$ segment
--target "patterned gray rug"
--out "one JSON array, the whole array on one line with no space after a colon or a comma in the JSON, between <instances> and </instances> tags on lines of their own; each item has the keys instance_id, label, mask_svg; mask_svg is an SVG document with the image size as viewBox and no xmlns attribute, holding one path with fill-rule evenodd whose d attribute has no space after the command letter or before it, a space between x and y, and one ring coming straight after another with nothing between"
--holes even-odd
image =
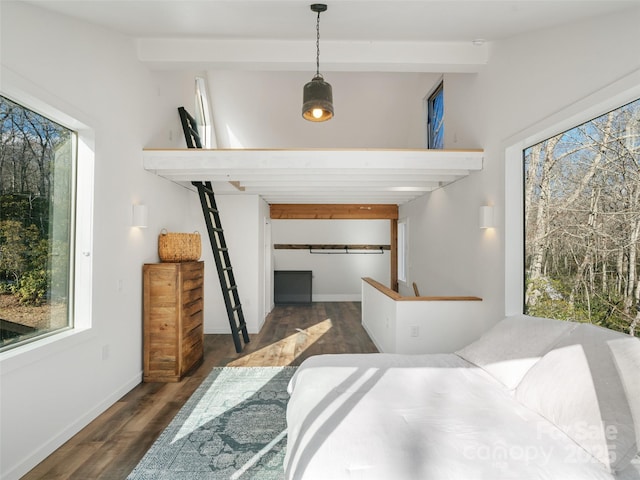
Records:
<instances>
[{"instance_id":1,"label":"patterned gray rug","mask_svg":"<svg viewBox=\"0 0 640 480\"><path fill-rule=\"evenodd\" d=\"M295 367L227 367L215 368L199 387L156 441L126 480L244 480L248 479L279 480L283 478L283 462L286 445L286 406L289 397L286 390L289 380L295 371Z\"/></svg>"}]
</instances>

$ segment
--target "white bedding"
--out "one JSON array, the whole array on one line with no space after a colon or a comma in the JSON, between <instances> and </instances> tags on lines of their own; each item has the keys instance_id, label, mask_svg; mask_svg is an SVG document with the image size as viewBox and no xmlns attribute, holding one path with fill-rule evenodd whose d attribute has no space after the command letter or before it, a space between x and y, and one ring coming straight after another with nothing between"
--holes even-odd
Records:
<instances>
[{"instance_id":1,"label":"white bedding","mask_svg":"<svg viewBox=\"0 0 640 480\"><path fill-rule=\"evenodd\" d=\"M616 478L604 466L553 425L515 400L512 393L489 374L454 354L416 355L365 354L361 355L326 355L310 358L300 366L289 386L291 397L287 413L288 440L285 468L286 479L325 480L356 479L379 480L481 480L521 479L590 480Z\"/></svg>"}]
</instances>

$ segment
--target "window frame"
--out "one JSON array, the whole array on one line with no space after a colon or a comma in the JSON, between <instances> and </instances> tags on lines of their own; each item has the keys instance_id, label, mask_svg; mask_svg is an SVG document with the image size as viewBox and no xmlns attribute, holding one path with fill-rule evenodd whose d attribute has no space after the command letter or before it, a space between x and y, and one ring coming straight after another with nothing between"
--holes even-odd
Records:
<instances>
[{"instance_id":1,"label":"window frame","mask_svg":"<svg viewBox=\"0 0 640 480\"><path fill-rule=\"evenodd\" d=\"M547 186L552 197L559 193L562 194L565 184L560 180L557 186L553 180L557 180L558 172L573 172L577 170L581 164L586 166L587 173L592 173L592 178L600 179L601 183L597 184L599 189L601 184L605 190L613 183L608 180L610 175L615 178L616 173L610 173L608 167L610 161L613 165L618 164L622 159L618 156L609 159L605 154L604 165L598 164L596 158L600 155L600 151L592 157L588 156L585 162L580 155L578 158L570 156L569 160L565 163L562 153L562 149L568 149L568 144L577 149L575 153L580 154L586 151L594 151L593 147L587 142L594 141L600 146L598 150L608 148L608 144L599 142L612 142L607 137L606 129L608 125L603 127L602 123L611 121L617 123L618 119L624 118L629 114L637 115L640 110L640 96L629 102L613 107L603 114L586 120L537 143L529 145L522 150L522 174L523 192L530 191L532 204L527 204L527 196L523 194L523 233L524 237L522 246L524 282L523 301L523 313L527 315L538 315L533 310L548 308L554 310L559 307L561 309L552 313L548 312L542 315L551 318L557 318L561 319L566 318L581 322L589 320L592 321L592 305L596 305L595 313L597 320L593 323L616 330L623 328L624 320L619 317L615 317L610 323L606 318L598 317L597 306L602 304L598 294L592 291L593 298L590 293L582 292L587 298L586 305L579 303L581 301L571 302L571 306L566 304L566 296L555 299L541 305L534 301L531 303L527 304L527 294L530 293L531 284L527 282L537 280L537 276L532 279L529 275L529 269L534 268L531 264L527 269L527 259L529 256L529 261L533 261L531 257L535 242L531 238L531 243L527 242L535 230L536 226L527 224L529 219L533 225L535 219L526 217L527 209L531 208L534 212L531 216L535 217L535 206L540 204L545 205L545 201L538 198L534 199L535 194L530 188L538 186L539 177L537 172L532 175L536 176L533 180L526 178L531 172L529 161L535 156L536 149L542 149L551 142L553 153L551 163L555 163L556 148L555 147L559 145L560 152L559 167L554 169L550 177L552 179ZM589 212L589 207L578 203L572 203L572 210L577 217L580 213L577 209L582 209L583 216L577 223L576 227L584 229L588 221L594 234L599 237L603 234L602 227L592 226L590 222L594 215L592 210L588 215L588 219L584 218L585 212ZM599 222L606 221L611 221L611 218L617 214L629 214L628 210L607 209L601 210L604 205L598 201L599 210L602 215L597 217ZM583 248L587 251L578 253L585 261L588 253L595 250L597 257L600 251L599 247L587 246L587 244L579 244L577 249ZM601 275L597 265L598 261L607 262L607 266L611 267L612 259L605 254L605 257L593 261L591 265L596 267L596 272L592 273L593 277ZM542 280L550 282L549 287L553 288L551 283L559 279L554 273L538 272ZM620 135L624 132L619 127L613 126L614 139L621 139ZM585 195L584 190L590 192L591 184L587 187L582 186L579 191L580 196L579 199L584 201ZM549 238L554 240L560 238L561 234L549 233ZM573 312L567 309L576 305L583 305ZM541 169L549 161L548 157L541 161ZM567 284L560 279L561 288L568 288ZM596 133L592 135L592 130L601 132L602 137L598 137ZM573 236L579 235L579 232L563 234ZM614 248L614 246L610 245L603 247L604 250ZM555 211L555 214L562 215L562 211ZM576 192L569 190L571 197ZM592 172L591 169L595 165L596 171ZM547 205L551 204L551 200L546 200ZM626 236L623 243L630 239ZM614 245L616 237L612 236ZM585 306L587 306L587 312L583 311ZM544 256L546 257L549 253L545 251ZM577 184L585 180L583 177ZM553 226L549 226L550 230L553 231ZM632 290L636 291L635 284ZM605 273L610 269L605 268ZM544 155L541 151L538 155ZM631 231L626 234L632 235ZM629 300L627 296L625 303ZM571 275L569 272L564 275ZM633 106L633 111L629 110ZM602 170L607 172L602 174ZM616 238L620 241L620 236ZM555 263L552 259L550 263ZM583 170L582 175L586 174ZM578 163L578 167L574 166ZM635 300L635 292L633 296Z\"/></svg>"},{"instance_id":2,"label":"window frame","mask_svg":"<svg viewBox=\"0 0 640 480\"><path fill-rule=\"evenodd\" d=\"M54 120L47 115L26 106L20 102L13 99L5 95L0 92L0 95L24 110L29 111L43 118L52 123L58 124L67 130L70 134L70 142L71 168L69 182L70 187L69 198L69 238L68 253L69 261L67 267L68 282L67 299L66 325L56 329L39 332L37 330L35 335L15 342L4 345L0 345L0 353L4 352L74 328L74 323L75 259L75 251L76 237L75 226L76 196L78 147L77 132Z\"/></svg>"},{"instance_id":3,"label":"window frame","mask_svg":"<svg viewBox=\"0 0 640 480\"><path fill-rule=\"evenodd\" d=\"M217 148L217 141L211 115L210 104L206 78L201 76L195 76L195 116L203 148L210 149Z\"/></svg>"},{"instance_id":4,"label":"window frame","mask_svg":"<svg viewBox=\"0 0 640 480\"><path fill-rule=\"evenodd\" d=\"M428 149L444 149L444 81L442 78L433 90L425 97L426 109L426 120L427 140L426 144ZM442 101L443 105L442 110L442 144L438 146L434 145L434 141L432 127L434 116L433 117L434 110L433 106L435 99L440 95L442 95Z\"/></svg>"},{"instance_id":5,"label":"window frame","mask_svg":"<svg viewBox=\"0 0 640 480\"><path fill-rule=\"evenodd\" d=\"M34 111L75 132L76 151L75 172L72 196L72 228L71 243L73 247L70 262L73 266L69 295L69 310L73 320L73 327L36 337L31 341L18 344L13 348L0 352L0 370L6 373L62 352L95 336L91 328L93 248L93 207L95 144L95 131L90 125L92 121L81 111L52 94L38 85L10 70L2 68L3 85L0 94L24 107Z\"/></svg>"},{"instance_id":6,"label":"window frame","mask_svg":"<svg viewBox=\"0 0 640 480\"><path fill-rule=\"evenodd\" d=\"M559 110L552 115L526 128L519 134L505 141L504 211L505 215L505 248L504 252L505 274L504 301L505 315L522 315L524 311L524 281L525 277L524 260L524 187L523 154L524 149L593 119L640 97L640 71L636 71L611 83L599 90Z\"/></svg>"}]
</instances>

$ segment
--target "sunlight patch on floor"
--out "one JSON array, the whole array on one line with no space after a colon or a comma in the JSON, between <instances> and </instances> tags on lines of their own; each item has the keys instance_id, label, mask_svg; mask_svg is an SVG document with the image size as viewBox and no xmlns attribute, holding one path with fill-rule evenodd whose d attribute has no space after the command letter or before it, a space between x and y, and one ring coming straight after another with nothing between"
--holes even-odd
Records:
<instances>
[{"instance_id":1,"label":"sunlight patch on floor","mask_svg":"<svg viewBox=\"0 0 640 480\"><path fill-rule=\"evenodd\" d=\"M237 360L231 362L226 365L231 366L263 366L269 364L268 358L278 359L281 355L285 355L294 360L301 353L315 343L333 327L332 320L328 318L306 329L295 328L297 332L269 345L248 354Z\"/></svg>"}]
</instances>

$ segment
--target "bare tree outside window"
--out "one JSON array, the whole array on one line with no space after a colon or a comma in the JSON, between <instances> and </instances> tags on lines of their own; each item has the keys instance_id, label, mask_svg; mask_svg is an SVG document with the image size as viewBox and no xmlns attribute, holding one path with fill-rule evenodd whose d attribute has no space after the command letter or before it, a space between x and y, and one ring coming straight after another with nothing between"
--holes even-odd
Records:
<instances>
[{"instance_id":1,"label":"bare tree outside window","mask_svg":"<svg viewBox=\"0 0 640 480\"><path fill-rule=\"evenodd\" d=\"M591 323L640 337L640 99L619 108L524 150L525 288L525 314Z\"/></svg>"},{"instance_id":2,"label":"bare tree outside window","mask_svg":"<svg viewBox=\"0 0 640 480\"><path fill-rule=\"evenodd\" d=\"M0 351L30 340L71 326L70 298L72 255L72 220L75 143L74 132L0 95Z\"/></svg>"}]
</instances>

